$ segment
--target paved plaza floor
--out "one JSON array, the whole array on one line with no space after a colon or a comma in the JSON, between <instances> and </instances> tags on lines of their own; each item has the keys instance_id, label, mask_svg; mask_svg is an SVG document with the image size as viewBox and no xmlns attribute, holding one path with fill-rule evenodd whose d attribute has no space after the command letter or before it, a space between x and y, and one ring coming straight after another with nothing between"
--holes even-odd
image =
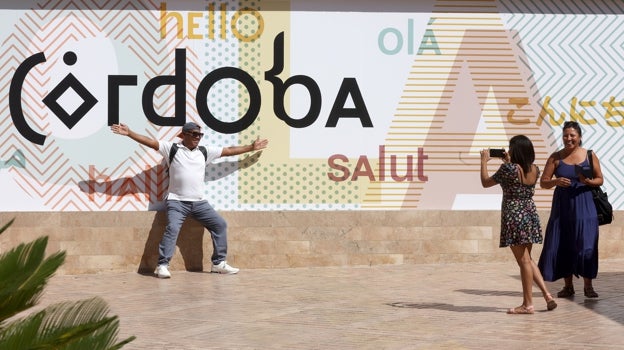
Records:
<instances>
[{"instance_id":1,"label":"paved plaza floor","mask_svg":"<svg viewBox=\"0 0 624 350\"><path fill-rule=\"evenodd\" d=\"M134 335L138 338L123 349L500 349L624 349L624 260L601 261L595 288L601 297L594 300L584 298L581 279L575 279L576 295L573 299L557 299L559 307L548 312L538 289L534 288L535 315L507 315L505 309L521 304L521 287L518 269L510 254L510 261L503 263L482 263L282 269L247 269L234 276L197 272L173 271L173 278L165 280L136 273L56 276L52 278L38 307L59 301L77 300L97 296L103 297L120 320L119 340ZM554 295L560 288L562 281L547 284Z\"/></svg>"}]
</instances>

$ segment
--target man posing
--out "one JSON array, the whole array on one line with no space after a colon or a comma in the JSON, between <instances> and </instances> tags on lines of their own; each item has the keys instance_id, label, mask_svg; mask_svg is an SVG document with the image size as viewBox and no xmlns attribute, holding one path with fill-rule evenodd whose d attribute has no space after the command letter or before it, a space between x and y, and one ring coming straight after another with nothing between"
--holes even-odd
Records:
<instances>
[{"instance_id":1,"label":"man posing","mask_svg":"<svg viewBox=\"0 0 624 350\"><path fill-rule=\"evenodd\" d=\"M167 225L162 239L159 245L159 255L158 266L155 272L158 278L170 278L169 263L174 253L176 244L180 229L187 216L191 216L200 222L210 232L214 250L211 258L212 262L211 272L226 274L235 274L240 270L227 264L226 260L227 248L227 225L225 221L214 209L204 197L204 187L205 167L217 158L229 156L233 156L266 148L269 140L259 138L249 145L243 145L227 147L207 147L204 152L199 145L203 134L199 125L193 122L187 122L179 135L183 142L174 145L173 142L161 141L133 132L126 124L112 124L111 129L114 133L126 136L137 142L160 152L169 164L171 148L178 148L169 165L169 184L166 205Z\"/></svg>"}]
</instances>

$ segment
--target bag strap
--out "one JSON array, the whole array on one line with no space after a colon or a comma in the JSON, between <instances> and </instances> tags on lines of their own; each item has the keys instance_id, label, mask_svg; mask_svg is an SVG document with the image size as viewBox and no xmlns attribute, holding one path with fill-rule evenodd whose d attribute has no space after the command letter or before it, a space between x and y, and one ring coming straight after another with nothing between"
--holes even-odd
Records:
<instances>
[{"instance_id":1,"label":"bag strap","mask_svg":"<svg viewBox=\"0 0 624 350\"><path fill-rule=\"evenodd\" d=\"M206 162L208 157L206 146L201 146L201 145L197 147L199 148L199 149L203 154Z\"/></svg>"},{"instance_id":2,"label":"bag strap","mask_svg":"<svg viewBox=\"0 0 624 350\"><path fill-rule=\"evenodd\" d=\"M587 151L587 156L589 163L590 169L591 171L592 177L593 179L593 162L592 151L593 150L589 149Z\"/></svg>"},{"instance_id":3,"label":"bag strap","mask_svg":"<svg viewBox=\"0 0 624 350\"><path fill-rule=\"evenodd\" d=\"M171 163L173 160L177 152L179 147L177 143L173 143L171 148L169 156L169 161L168 165L170 168ZM205 146L199 145L201 146L198 146L199 149L202 153L204 157L204 158L206 162L208 157L207 153L207 150Z\"/></svg>"},{"instance_id":4,"label":"bag strap","mask_svg":"<svg viewBox=\"0 0 624 350\"><path fill-rule=\"evenodd\" d=\"M171 148L169 156L169 161L168 165L170 166L178 150L178 145L177 143L173 143Z\"/></svg>"}]
</instances>

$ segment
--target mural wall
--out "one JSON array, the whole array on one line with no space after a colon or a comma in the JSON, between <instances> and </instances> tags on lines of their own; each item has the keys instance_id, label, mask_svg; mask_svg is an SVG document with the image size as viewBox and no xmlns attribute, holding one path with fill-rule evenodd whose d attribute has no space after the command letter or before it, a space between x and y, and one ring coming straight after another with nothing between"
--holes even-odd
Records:
<instances>
[{"instance_id":1,"label":"mural wall","mask_svg":"<svg viewBox=\"0 0 624 350\"><path fill-rule=\"evenodd\" d=\"M343 2L294 0L264 1L29 1L5 1L0 5L1 63L0 85L6 95L0 102L0 211L139 211L160 209L168 178L159 153L111 132L109 126L120 121L140 133L165 140L176 140L181 125L192 120L206 127L202 144L222 146L251 143L258 137L270 139L269 148L259 153L220 160L206 169L206 194L217 210L488 210L500 208L501 188L482 189L479 180L479 149L506 146L509 138L519 133L531 137L537 149L537 163L542 169L549 154L561 147L561 124L570 119L582 123L584 147L593 149L601 159L606 189L616 209L624 207L620 182L623 163L624 74L624 4L597 0L586 6L564 1L488 1L404 0ZM549 209L553 190L536 190L537 208ZM491 172L499 165L491 161Z\"/></svg>"}]
</instances>

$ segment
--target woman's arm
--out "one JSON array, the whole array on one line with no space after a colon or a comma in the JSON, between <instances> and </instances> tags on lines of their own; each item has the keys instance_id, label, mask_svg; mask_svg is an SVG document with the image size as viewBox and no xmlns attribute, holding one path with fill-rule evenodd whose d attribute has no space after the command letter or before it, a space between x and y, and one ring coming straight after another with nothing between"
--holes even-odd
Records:
<instances>
[{"instance_id":1,"label":"woman's arm","mask_svg":"<svg viewBox=\"0 0 624 350\"><path fill-rule=\"evenodd\" d=\"M563 177L555 177L553 178L556 167L559 160L559 156L558 152L554 152L548 159L544 168L544 171L540 179L540 187L546 189L552 188L556 186L565 187L569 187L571 183L570 179Z\"/></svg>"},{"instance_id":2,"label":"woman's arm","mask_svg":"<svg viewBox=\"0 0 624 350\"><path fill-rule=\"evenodd\" d=\"M592 163L591 165L593 169L593 178L591 179L587 178L582 175L579 176L581 182L589 186L599 187L599 186L603 185L604 179L603 181L603 176L601 170L600 162L596 154L592 150Z\"/></svg>"},{"instance_id":3,"label":"woman's arm","mask_svg":"<svg viewBox=\"0 0 624 350\"><path fill-rule=\"evenodd\" d=\"M487 167L487 163L490 159L489 154L489 150L487 149L482 149L480 152L481 158L481 162L480 173L481 183L484 188L488 188L496 185L498 183L490 176L489 176Z\"/></svg>"}]
</instances>

